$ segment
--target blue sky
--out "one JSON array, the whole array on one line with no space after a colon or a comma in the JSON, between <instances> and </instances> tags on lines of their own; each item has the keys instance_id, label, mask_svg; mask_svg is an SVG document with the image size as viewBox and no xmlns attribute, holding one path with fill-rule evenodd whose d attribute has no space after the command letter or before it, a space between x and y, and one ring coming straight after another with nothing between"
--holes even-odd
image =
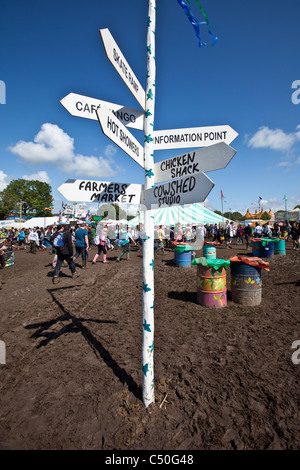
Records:
<instances>
[{"instance_id":1,"label":"blue sky","mask_svg":"<svg viewBox=\"0 0 300 470\"><path fill-rule=\"evenodd\" d=\"M204 204L211 209L221 209L220 190L225 195L223 210L254 211L260 196L265 210L285 209L284 194L289 209L300 203L300 101L299 30L300 4L299 0L255 0L251 2L236 0L200 0L208 16L212 32L220 39L213 47L205 25L200 26L201 38L208 46L199 48L194 29L176 0L157 0L156 35L156 87L155 130L230 125L240 135L230 144L238 151L226 168L208 173L215 185ZM148 0L114 0L110 2L102 0L43 0L0 0L0 190L13 179L25 177L43 180L51 184L57 211L64 199L56 189L69 178L144 184L144 173L141 167L103 134L98 121L74 117L60 104L60 100L71 92L141 110L139 105L107 58L98 30L108 28L142 86L146 89L146 44ZM184 149L155 151L154 162L184 153ZM192 11L199 21L203 19L196 1L190 0ZM131 133L143 144L143 132L132 128Z\"/></svg>"}]
</instances>

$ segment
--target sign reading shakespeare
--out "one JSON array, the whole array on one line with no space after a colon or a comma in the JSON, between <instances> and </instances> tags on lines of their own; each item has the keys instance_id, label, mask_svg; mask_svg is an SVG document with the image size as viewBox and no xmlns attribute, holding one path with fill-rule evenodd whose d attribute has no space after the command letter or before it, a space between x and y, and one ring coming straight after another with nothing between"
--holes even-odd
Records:
<instances>
[{"instance_id":1,"label":"sign reading shakespeare","mask_svg":"<svg viewBox=\"0 0 300 470\"><path fill-rule=\"evenodd\" d=\"M143 148L140 143L136 140L128 130L116 117L110 109L102 107L96 111L103 133L113 141L117 145L123 150L141 166L144 168L143 155Z\"/></svg>"},{"instance_id":2,"label":"sign reading shakespeare","mask_svg":"<svg viewBox=\"0 0 300 470\"><path fill-rule=\"evenodd\" d=\"M108 28L99 30L103 43L107 57L121 77L129 89L133 94L143 109L145 109L146 97L145 92L139 82L123 55L113 38Z\"/></svg>"},{"instance_id":3,"label":"sign reading shakespeare","mask_svg":"<svg viewBox=\"0 0 300 470\"><path fill-rule=\"evenodd\" d=\"M70 201L93 202L101 203L132 204L139 204L142 190L142 185L136 184L131 184L108 182L85 180L79 180L69 179L59 187L58 190L64 197L66 199Z\"/></svg>"},{"instance_id":4,"label":"sign reading shakespeare","mask_svg":"<svg viewBox=\"0 0 300 470\"><path fill-rule=\"evenodd\" d=\"M198 149L154 164L154 182L157 183L195 174L225 168L237 151L223 142L221 142L210 146Z\"/></svg>"},{"instance_id":5,"label":"sign reading shakespeare","mask_svg":"<svg viewBox=\"0 0 300 470\"><path fill-rule=\"evenodd\" d=\"M230 127L231 126L226 125L222 126L218 126L204 127L181 129L154 131L154 150L172 149L179 148L189 148L198 146L205 147L216 143L223 142L230 144L239 134Z\"/></svg>"},{"instance_id":6,"label":"sign reading shakespeare","mask_svg":"<svg viewBox=\"0 0 300 470\"><path fill-rule=\"evenodd\" d=\"M59 101L71 115L94 120L98 120L96 110L104 106L111 110L122 123L127 127L143 130L144 122L144 112L129 108L116 104L97 99L92 98L73 93L70 93Z\"/></svg>"},{"instance_id":7,"label":"sign reading shakespeare","mask_svg":"<svg viewBox=\"0 0 300 470\"><path fill-rule=\"evenodd\" d=\"M161 207L167 207L177 205L191 204L197 202L203 202L206 198L214 186L213 181L203 173L200 173L194 176L189 176L185 178L178 179L171 182L156 186L152 188L143 191L141 202L148 210Z\"/></svg>"}]
</instances>

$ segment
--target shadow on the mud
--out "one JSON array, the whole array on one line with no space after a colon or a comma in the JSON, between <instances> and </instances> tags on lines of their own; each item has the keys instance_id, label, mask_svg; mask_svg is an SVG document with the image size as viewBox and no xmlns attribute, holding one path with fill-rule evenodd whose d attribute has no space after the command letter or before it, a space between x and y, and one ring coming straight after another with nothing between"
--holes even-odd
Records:
<instances>
[{"instance_id":1,"label":"shadow on the mud","mask_svg":"<svg viewBox=\"0 0 300 470\"><path fill-rule=\"evenodd\" d=\"M142 390L125 370L118 365L109 352L82 322L92 322L102 324L118 324L118 321L103 320L99 320L77 317L69 312L59 301L54 295L56 291L76 287L72 286L70 287L65 287L48 289L49 293L62 312L62 315L54 319L45 322L37 323L25 326L25 329L32 330L36 330L31 337L34 338L44 338L36 347L37 349L48 345L51 341L55 340L65 333L81 333L94 352L97 358L103 359L107 366L111 368L116 376L121 382L122 384L126 383L130 392L132 392L137 399L142 400ZM57 323L66 321L69 324L64 325L58 332L46 331Z\"/></svg>"},{"instance_id":2,"label":"shadow on the mud","mask_svg":"<svg viewBox=\"0 0 300 470\"><path fill-rule=\"evenodd\" d=\"M197 303L197 292L193 292L183 291L182 292L176 291L171 291L168 293L168 297L172 299L184 301L186 302Z\"/></svg>"}]
</instances>

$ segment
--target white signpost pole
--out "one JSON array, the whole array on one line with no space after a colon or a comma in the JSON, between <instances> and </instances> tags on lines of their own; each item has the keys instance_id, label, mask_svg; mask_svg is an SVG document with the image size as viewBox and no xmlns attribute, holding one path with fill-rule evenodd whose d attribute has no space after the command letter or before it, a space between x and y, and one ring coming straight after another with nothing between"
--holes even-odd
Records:
<instances>
[{"instance_id":1,"label":"white signpost pole","mask_svg":"<svg viewBox=\"0 0 300 470\"><path fill-rule=\"evenodd\" d=\"M146 408L155 401L154 386L154 223L151 210L144 210L144 232L143 257L143 334L142 357L143 384L142 388L143 392L143 402ZM155 97L155 77L156 73L155 52L156 0L149 0L148 15L147 48L147 76L144 136L145 183L145 189L149 189L154 184L153 180L154 174L153 139Z\"/></svg>"}]
</instances>

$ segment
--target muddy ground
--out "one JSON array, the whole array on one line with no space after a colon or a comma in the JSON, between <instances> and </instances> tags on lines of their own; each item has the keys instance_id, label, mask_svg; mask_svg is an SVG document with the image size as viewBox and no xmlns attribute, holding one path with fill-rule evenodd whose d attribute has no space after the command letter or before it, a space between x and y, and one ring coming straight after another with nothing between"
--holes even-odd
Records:
<instances>
[{"instance_id":1,"label":"muddy ground","mask_svg":"<svg viewBox=\"0 0 300 470\"><path fill-rule=\"evenodd\" d=\"M286 242L286 255L277 255L270 259L270 272L262 271L262 302L259 306L249 307L233 303L230 297L230 269L227 269L228 300L225 308L212 309L197 304L196 267L177 268L174 263L174 253L170 250L155 259L155 403L145 409L142 400L141 350L142 346L142 253L132 246L129 261L115 262L118 251L109 251L107 264L91 262L95 247L91 250L87 269L81 269L81 261L77 263L80 277L72 280L68 268L63 268L59 285L52 285L52 257L47 249L34 255L26 251L15 251L15 265L0 270L1 290L0 340L6 345L6 364L0 364L0 449L69 450L261 450L300 449L299 416L299 387L300 365L292 362L293 342L300 339L299 311L300 297L300 252L292 250L292 242ZM217 248L217 257L227 259L234 254L247 254L244 246L233 245L231 250L221 246Z\"/></svg>"}]
</instances>

